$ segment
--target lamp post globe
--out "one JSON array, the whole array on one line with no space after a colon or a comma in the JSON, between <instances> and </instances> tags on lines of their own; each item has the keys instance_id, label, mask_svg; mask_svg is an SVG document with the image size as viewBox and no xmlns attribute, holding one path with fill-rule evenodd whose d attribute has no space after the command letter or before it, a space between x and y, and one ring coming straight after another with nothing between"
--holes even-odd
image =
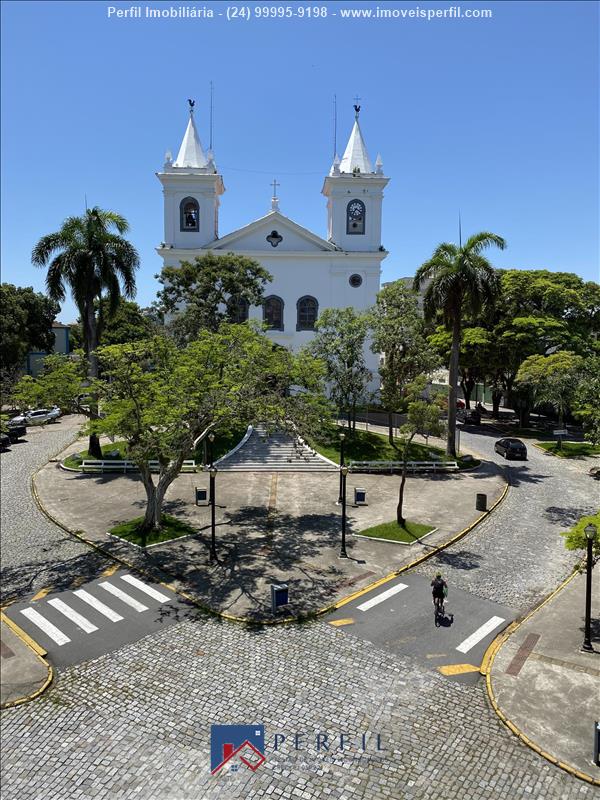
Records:
<instances>
[{"instance_id":1,"label":"lamp post globe","mask_svg":"<svg viewBox=\"0 0 600 800\"><path fill-rule=\"evenodd\" d=\"M591 523L584 528L584 533L586 538L587 550L586 586L585 607L584 640L582 647L583 651L590 652L594 651L591 640L591 608L592 586L593 545L597 535L597 530L595 525Z\"/></svg>"},{"instance_id":2,"label":"lamp post globe","mask_svg":"<svg viewBox=\"0 0 600 800\"><path fill-rule=\"evenodd\" d=\"M215 439L215 435L212 431L208 434L209 446L209 463L212 468L213 465L213 444Z\"/></svg>"}]
</instances>

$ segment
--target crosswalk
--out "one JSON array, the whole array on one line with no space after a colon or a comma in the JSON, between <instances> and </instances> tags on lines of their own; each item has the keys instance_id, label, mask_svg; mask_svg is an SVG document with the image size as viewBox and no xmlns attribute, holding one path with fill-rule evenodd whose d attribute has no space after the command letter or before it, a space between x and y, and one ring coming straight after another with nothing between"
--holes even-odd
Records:
<instances>
[{"instance_id":1,"label":"crosswalk","mask_svg":"<svg viewBox=\"0 0 600 800\"><path fill-rule=\"evenodd\" d=\"M417 573L405 573L401 577L363 593L341 606L328 617L327 621L336 629L359 637L397 653L407 655L444 674L471 673L476 674L486 648L492 640L516 615L515 610L493 603L451 586L446 605L446 613L443 619L436 619L432 602L430 581ZM469 664L460 663L468 660Z\"/></svg>"},{"instance_id":2,"label":"crosswalk","mask_svg":"<svg viewBox=\"0 0 600 800\"><path fill-rule=\"evenodd\" d=\"M119 647L187 614L189 607L167 588L149 583L121 569L110 575L69 591L45 595L39 594L36 599L9 607L6 613L51 655L56 655L58 665L74 663Z\"/></svg>"}]
</instances>

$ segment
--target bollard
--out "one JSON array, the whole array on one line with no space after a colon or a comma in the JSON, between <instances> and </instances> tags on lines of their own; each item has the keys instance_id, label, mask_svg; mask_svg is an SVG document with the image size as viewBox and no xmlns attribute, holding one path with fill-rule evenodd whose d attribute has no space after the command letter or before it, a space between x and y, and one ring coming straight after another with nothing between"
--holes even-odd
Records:
<instances>
[{"instance_id":1,"label":"bollard","mask_svg":"<svg viewBox=\"0 0 600 800\"><path fill-rule=\"evenodd\" d=\"M483 493L477 493L476 498L476 510L481 511L487 511L487 495Z\"/></svg>"}]
</instances>

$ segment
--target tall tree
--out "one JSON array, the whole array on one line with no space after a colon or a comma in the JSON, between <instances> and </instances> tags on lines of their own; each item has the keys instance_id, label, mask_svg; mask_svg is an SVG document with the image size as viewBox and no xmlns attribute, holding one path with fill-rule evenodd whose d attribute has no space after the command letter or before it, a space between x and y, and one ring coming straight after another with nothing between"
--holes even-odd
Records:
<instances>
[{"instance_id":1,"label":"tall tree","mask_svg":"<svg viewBox=\"0 0 600 800\"><path fill-rule=\"evenodd\" d=\"M196 339L184 348L178 348L168 337L159 337L143 342L100 348L104 380L97 382L104 414L90 424L99 432L125 439L129 458L138 466L147 497L143 530L160 528L164 493L180 471L184 460L196 441L217 426L226 426L240 419L253 419L276 425L284 420L302 420L302 430L307 431L309 418L323 416L323 405L319 402L321 375L318 364L309 369L305 356L299 357L273 343L250 326L224 324L218 332L202 331ZM153 477L148 464L149 460L159 460L158 474Z\"/></svg>"},{"instance_id":2,"label":"tall tree","mask_svg":"<svg viewBox=\"0 0 600 800\"><path fill-rule=\"evenodd\" d=\"M433 401L425 400L422 396L427 384L427 376L419 376L406 388L408 403L407 419L400 429L401 439L400 450L402 462L402 470L396 514L398 525L404 526L406 521L404 517L404 496L408 465L408 459L410 451L410 446L414 438L418 434L425 437L432 436L442 436L444 432L444 425L440 418L440 406Z\"/></svg>"},{"instance_id":3,"label":"tall tree","mask_svg":"<svg viewBox=\"0 0 600 800\"><path fill-rule=\"evenodd\" d=\"M463 316L467 315L477 316L484 307L492 303L499 290L499 276L482 252L492 245L504 250L506 244L504 238L489 232L480 232L470 237L464 245L458 246L452 243L443 243L438 246L430 259L417 270L413 286L417 292L426 283L423 306L426 319L432 320L440 314L446 328L452 331L452 344L449 365L447 454L456 457L456 409L459 357Z\"/></svg>"},{"instance_id":4,"label":"tall tree","mask_svg":"<svg viewBox=\"0 0 600 800\"><path fill-rule=\"evenodd\" d=\"M342 414L347 415L349 427L355 428L355 418L356 406L367 399L368 385L373 375L366 366L364 353L369 324L369 314L356 312L352 307L340 309L325 309L320 315L315 326L316 333L307 350L325 363L325 377L329 386L330 398Z\"/></svg>"},{"instance_id":5,"label":"tall tree","mask_svg":"<svg viewBox=\"0 0 600 800\"><path fill-rule=\"evenodd\" d=\"M549 403L557 411L559 428L563 428L565 414L572 404L579 386L584 362L583 358L569 351L559 351L547 356L536 355L527 357L520 367L517 376L517 383L531 391L534 404Z\"/></svg>"},{"instance_id":6,"label":"tall tree","mask_svg":"<svg viewBox=\"0 0 600 800\"><path fill-rule=\"evenodd\" d=\"M417 297L401 280L386 285L378 294L376 303L371 315L371 326L373 333L371 350L382 355L379 371L381 381L380 392L381 402L388 413L388 436L390 444L394 447L393 428L393 413L400 411L406 400L405 394L407 385L422 373L429 373L439 365L439 358L426 339L423 320L418 310Z\"/></svg>"},{"instance_id":7,"label":"tall tree","mask_svg":"<svg viewBox=\"0 0 600 800\"><path fill-rule=\"evenodd\" d=\"M581 372L579 384L575 393L573 407L575 416L583 422L585 437L594 444L600 444L600 355L593 355L585 359Z\"/></svg>"},{"instance_id":8,"label":"tall tree","mask_svg":"<svg viewBox=\"0 0 600 800\"><path fill-rule=\"evenodd\" d=\"M61 307L57 302L41 293L34 291L32 287L19 287L3 282L0 286L0 317L2 321L0 332L0 366L2 370L22 370L28 351L35 350L46 352L51 351L54 344L54 335L52 331L52 324Z\"/></svg>"},{"instance_id":9,"label":"tall tree","mask_svg":"<svg viewBox=\"0 0 600 800\"><path fill-rule=\"evenodd\" d=\"M98 377L98 319L96 303L107 297L110 309L116 309L121 296L131 297L135 296L135 272L139 265L139 257L133 245L123 237L130 227L124 217L114 212L95 207L87 210L83 216L68 217L58 231L42 237L33 249L32 261L35 265L48 268L46 283L49 296L59 303L65 299L67 285L70 290L82 320L84 348L88 361L89 376L92 381ZM99 459L102 455L98 437L92 432L89 443L89 453ZM95 407L92 397L91 411L93 416Z\"/></svg>"},{"instance_id":10,"label":"tall tree","mask_svg":"<svg viewBox=\"0 0 600 800\"><path fill-rule=\"evenodd\" d=\"M181 345L194 340L201 330L217 331L222 321L238 322L237 313L241 302L245 308L261 305L265 286L273 277L255 260L235 253L217 254L209 252L191 262L184 261L177 267L165 267L158 278L163 287L158 296L158 308L163 314L174 316L169 324L177 342Z\"/></svg>"}]
</instances>

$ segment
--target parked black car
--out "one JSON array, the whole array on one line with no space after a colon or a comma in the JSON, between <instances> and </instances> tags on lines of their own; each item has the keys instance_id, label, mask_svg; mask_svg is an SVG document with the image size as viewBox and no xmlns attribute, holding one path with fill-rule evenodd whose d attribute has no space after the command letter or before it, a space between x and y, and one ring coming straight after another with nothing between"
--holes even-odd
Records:
<instances>
[{"instance_id":1,"label":"parked black car","mask_svg":"<svg viewBox=\"0 0 600 800\"><path fill-rule=\"evenodd\" d=\"M481 425L481 415L479 411L475 410L467 410L464 415L464 424L477 425Z\"/></svg>"},{"instance_id":2,"label":"parked black car","mask_svg":"<svg viewBox=\"0 0 600 800\"><path fill-rule=\"evenodd\" d=\"M527 460L527 449L525 445L521 440L514 438L504 438L496 442L494 446L495 452L496 452L502 455L507 459L516 459Z\"/></svg>"}]
</instances>

